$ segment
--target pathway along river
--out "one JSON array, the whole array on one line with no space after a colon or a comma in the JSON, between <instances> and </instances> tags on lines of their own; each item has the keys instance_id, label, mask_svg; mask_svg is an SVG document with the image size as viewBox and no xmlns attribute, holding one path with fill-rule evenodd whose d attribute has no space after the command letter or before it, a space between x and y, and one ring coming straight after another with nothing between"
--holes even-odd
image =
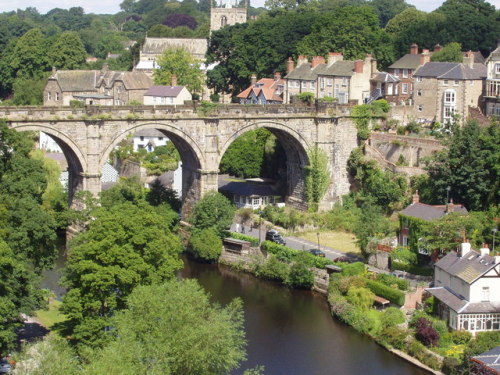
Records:
<instances>
[{"instance_id":1,"label":"pathway along river","mask_svg":"<svg viewBox=\"0 0 500 375\"><path fill-rule=\"evenodd\" d=\"M234 271L224 266L200 264L185 259L185 267L181 274L182 278L195 278L212 296L214 301L224 305L230 302L233 298L239 297L244 301L245 325L248 343L247 351L248 359L235 374L242 374L244 369L265 365L265 375L392 375L421 375L429 374L383 349L367 337L359 334L351 328L342 324L331 317L327 304L323 296L307 291L290 290L276 283L260 280L248 274Z\"/></svg>"}]
</instances>

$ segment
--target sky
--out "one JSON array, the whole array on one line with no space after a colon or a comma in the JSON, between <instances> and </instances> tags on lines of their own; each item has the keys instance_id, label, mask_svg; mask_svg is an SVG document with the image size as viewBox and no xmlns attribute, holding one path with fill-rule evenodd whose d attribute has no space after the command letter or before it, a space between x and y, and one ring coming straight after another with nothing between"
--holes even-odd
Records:
<instances>
[{"instance_id":1,"label":"sky","mask_svg":"<svg viewBox=\"0 0 500 375\"><path fill-rule=\"evenodd\" d=\"M72 7L79 6L83 7L86 13L92 13L103 14L105 13L112 14L116 13L120 10L119 5L122 0L38 0L0 0L0 13L3 12L19 9L24 9L28 7L36 7L40 13L44 14L54 8L59 8L68 9ZM415 5L417 9L429 12L437 8L442 4L444 0L407 0L407 3ZM265 0L251 0L252 6L263 6ZM498 9L500 9L500 0L489 0L488 2L495 6Z\"/></svg>"}]
</instances>

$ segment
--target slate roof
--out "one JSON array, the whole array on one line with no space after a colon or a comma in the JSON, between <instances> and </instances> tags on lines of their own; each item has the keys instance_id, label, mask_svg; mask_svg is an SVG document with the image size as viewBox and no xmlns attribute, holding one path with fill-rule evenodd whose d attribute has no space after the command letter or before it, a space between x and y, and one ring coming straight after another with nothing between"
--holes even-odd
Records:
<instances>
[{"instance_id":1,"label":"slate roof","mask_svg":"<svg viewBox=\"0 0 500 375\"><path fill-rule=\"evenodd\" d=\"M259 183L254 183L246 181L231 181L219 180L219 191L227 191L237 195L250 197L255 196L275 196L279 195L272 185Z\"/></svg>"},{"instance_id":2,"label":"slate roof","mask_svg":"<svg viewBox=\"0 0 500 375\"><path fill-rule=\"evenodd\" d=\"M396 83L401 81L398 78L391 74L386 72L378 72L371 80L371 81L375 82L379 82Z\"/></svg>"},{"instance_id":3,"label":"slate roof","mask_svg":"<svg viewBox=\"0 0 500 375\"><path fill-rule=\"evenodd\" d=\"M164 134L160 131L156 129L143 129L134 133L134 137L138 137L142 136L149 137L161 137L166 138L166 135Z\"/></svg>"},{"instance_id":4,"label":"slate roof","mask_svg":"<svg viewBox=\"0 0 500 375\"><path fill-rule=\"evenodd\" d=\"M56 79L63 92L73 92L78 91L82 92L89 91L95 91L96 89L95 84L96 86L97 75L98 71L90 70L64 70L58 71L50 79Z\"/></svg>"},{"instance_id":5,"label":"slate roof","mask_svg":"<svg viewBox=\"0 0 500 375\"><path fill-rule=\"evenodd\" d=\"M435 267L443 270L453 276L457 277L470 284L471 284L480 277L494 268L496 264L495 257L488 255L482 255L472 249L461 258L457 253L452 251L447 254L436 263Z\"/></svg>"},{"instance_id":6,"label":"slate roof","mask_svg":"<svg viewBox=\"0 0 500 375\"><path fill-rule=\"evenodd\" d=\"M285 77L287 79L291 79L315 81L320 70L324 69L323 64L319 64L314 68L312 70L309 63L305 63L296 67L292 72L288 73Z\"/></svg>"},{"instance_id":7,"label":"slate roof","mask_svg":"<svg viewBox=\"0 0 500 375\"><path fill-rule=\"evenodd\" d=\"M487 76L487 70L484 64L474 63L472 69L468 64L447 62L428 62L417 70L413 76L417 76L431 78L455 80L481 80Z\"/></svg>"},{"instance_id":8,"label":"slate roof","mask_svg":"<svg viewBox=\"0 0 500 375\"><path fill-rule=\"evenodd\" d=\"M472 357L472 361L480 364L487 369L491 370L495 373L500 374L500 346L497 347L476 356Z\"/></svg>"},{"instance_id":9,"label":"slate roof","mask_svg":"<svg viewBox=\"0 0 500 375\"><path fill-rule=\"evenodd\" d=\"M418 202L411 204L401 211L400 214L413 217L422 219L427 221L431 221L442 217L446 215L446 205L430 205ZM468 214L467 209L463 205L457 204L453 204L452 211L456 213Z\"/></svg>"},{"instance_id":10,"label":"slate roof","mask_svg":"<svg viewBox=\"0 0 500 375\"><path fill-rule=\"evenodd\" d=\"M394 63L388 67L391 69L414 69L419 68L417 67L421 65L421 54L406 54Z\"/></svg>"},{"instance_id":11,"label":"slate roof","mask_svg":"<svg viewBox=\"0 0 500 375\"><path fill-rule=\"evenodd\" d=\"M253 91L257 98L262 91L266 100L271 101L275 101L282 102L284 98L280 95L277 95L276 92L279 85L284 85L284 80L281 79L277 80L270 78L262 78L253 86L249 87L236 96L239 98L247 99Z\"/></svg>"},{"instance_id":12,"label":"slate roof","mask_svg":"<svg viewBox=\"0 0 500 375\"><path fill-rule=\"evenodd\" d=\"M487 63L490 61L500 61L500 43L499 43L496 49L492 51L486 60L486 64Z\"/></svg>"},{"instance_id":13,"label":"slate roof","mask_svg":"<svg viewBox=\"0 0 500 375\"><path fill-rule=\"evenodd\" d=\"M323 69L318 69L318 75L335 76L354 76L354 61L341 60L336 62L329 66L326 64L321 64Z\"/></svg>"},{"instance_id":14,"label":"slate roof","mask_svg":"<svg viewBox=\"0 0 500 375\"><path fill-rule=\"evenodd\" d=\"M148 91L143 95L145 96L166 97L177 97L182 90L183 90L184 86L153 86L148 89Z\"/></svg>"},{"instance_id":15,"label":"slate roof","mask_svg":"<svg viewBox=\"0 0 500 375\"><path fill-rule=\"evenodd\" d=\"M435 288L430 288L426 289L427 291L439 300L455 311L458 312L467 305L468 301L463 298L456 295L449 289L445 287L437 287Z\"/></svg>"}]
</instances>

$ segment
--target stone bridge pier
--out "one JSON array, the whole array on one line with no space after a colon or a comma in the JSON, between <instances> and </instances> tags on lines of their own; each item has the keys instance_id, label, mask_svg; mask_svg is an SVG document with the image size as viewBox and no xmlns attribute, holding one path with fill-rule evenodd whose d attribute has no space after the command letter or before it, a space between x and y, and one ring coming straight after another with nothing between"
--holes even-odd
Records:
<instances>
[{"instance_id":1,"label":"stone bridge pier","mask_svg":"<svg viewBox=\"0 0 500 375\"><path fill-rule=\"evenodd\" d=\"M78 109L65 107L57 108L26 108L0 107L0 118L5 118L10 126L20 131L42 131L49 135L60 145L67 159L69 168L69 189L70 201L77 190L87 190L97 196L101 190L101 170L113 150L125 139L139 130L157 129L172 141L181 156L182 164L182 185L183 215L187 214L194 203L209 191L218 189L218 176L221 159L234 140L249 131L264 128L272 132L285 150L286 158L286 201L295 207L306 208L304 185L304 167L309 164L308 151L315 147L322 149L328 157L328 164L331 176L331 184L320 206L323 210L328 209L344 195L348 193L350 188L346 166L350 153L357 145L356 128L345 110L337 110L342 116L334 117L330 114L317 112L313 109L283 106L265 107L258 106L252 107L233 105L219 108L216 113L202 116L190 107L97 107Z\"/></svg>"}]
</instances>

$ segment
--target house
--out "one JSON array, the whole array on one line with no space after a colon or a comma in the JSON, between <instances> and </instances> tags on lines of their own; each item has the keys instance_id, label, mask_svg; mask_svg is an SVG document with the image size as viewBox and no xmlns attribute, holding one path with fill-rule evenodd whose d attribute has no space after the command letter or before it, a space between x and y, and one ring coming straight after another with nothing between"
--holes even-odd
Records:
<instances>
[{"instance_id":1,"label":"house","mask_svg":"<svg viewBox=\"0 0 500 375\"><path fill-rule=\"evenodd\" d=\"M135 133L133 137L133 149L135 153L140 149L145 149L149 152L153 152L156 147L161 146L165 146L169 140L162 132L156 129L143 129Z\"/></svg>"},{"instance_id":2,"label":"house","mask_svg":"<svg viewBox=\"0 0 500 375\"><path fill-rule=\"evenodd\" d=\"M390 102L395 102L394 96L397 89L399 87L400 79L392 74L385 72L376 73L370 81L370 97L366 101L368 104L373 101L379 99L384 99Z\"/></svg>"},{"instance_id":3,"label":"house","mask_svg":"<svg viewBox=\"0 0 500 375\"><path fill-rule=\"evenodd\" d=\"M500 118L500 39L497 47L490 55L486 61L487 73L484 96L484 113L488 116L496 116Z\"/></svg>"},{"instance_id":4,"label":"house","mask_svg":"<svg viewBox=\"0 0 500 375\"><path fill-rule=\"evenodd\" d=\"M286 103L292 102L293 98L304 92L311 92L317 100L326 97L334 98L341 104L353 103L360 104L364 102L370 95L370 80L373 74L377 73L376 66L376 62L369 53L364 60L348 61L343 59L343 54L333 52L329 54L327 62L322 56L314 56L310 64L306 56L299 56L296 68L292 59L290 57L287 63L287 71L285 89L285 99Z\"/></svg>"},{"instance_id":5,"label":"house","mask_svg":"<svg viewBox=\"0 0 500 375\"><path fill-rule=\"evenodd\" d=\"M76 100L81 101L88 105L125 105L132 101L143 102L144 93L153 85L152 79L144 73L136 72L113 71L109 70L106 63L101 70L57 70L54 68L44 89L44 106L69 106L71 101Z\"/></svg>"},{"instance_id":6,"label":"house","mask_svg":"<svg viewBox=\"0 0 500 375\"><path fill-rule=\"evenodd\" d=\"M277 72L274 76L274 78L263 78L256 82L256 77L254 74L251 79L251 85L239 94L236 96L240 99L240 104L283 104L284 85L285 81L281 78L281 74Z\"/></svg>"},{"instance_id":7,"label":"house","mask_svg":"<svg viewBox=\"0 0 500 375\"><path fill-rule=\"evenodd\" d=\"M175 85L175 79L172 86L153 86L148 89L144 95L144 105L183 105L185 101L191 101L192 99L191 93L189 92L185 86L179 86Z\"/></svg>"},{"instance_id":8,"label":"house","mask_svg":"<svg viewBox=\"0 0 500 375\"><path fill-rule=\"evenodd\" d=\"M435 297L438 302L437 309L441 318L447 321L449 327L454 330L465 330L470 332L474 335L478 332L500 330L500 256L491 256L485 243L479 252L471 249L470 242L462 243L458 252L450 252L436 263L434 269L434 287L426 289L430 294Z\"/></svg>"},{"instance_id":9,"label":"house","mask_svg":"<svg viewBox=\"0 0 500 375\"><path fill-rule=\"evenodd\" d=\"M428 251L425 247L425 243L418 237L421 233L421 228L424 223L439 219L451 212L467 215L468 213L467 209L462 204L454 204L452 201L445 205L432 205L421 203L418 191L413 196L413 200L411 204L404 209L399 214L400 226L399 230L398 241L399 245L404 246L409 246L412 251L417 252L423 255L428 255Z\"/></svg>"},{"instance_id":10,"label":"house","mask_svg":"<svg viewBox=\"0 0 500 375\"><path fill-rule=\"evenodd\" d=\"M474 62L474 55L471 51L462 63L438 62L429 62L420 67L415 73L414 100L415 116L422 121L445 123L452 120L458 114L463 121L469 117L469 107L478 107L480 98L483 92L483 81L486 77L486 65Z\"/></svg>"},{"instance_id":11,"label":"house","mask_svg":"<svg viewBox=\"0 0 500 375\"><path fill-rule=\"evenodd\" d=\"M268 180L258 178L242 180L229 179L229 176L219 176L219 191L233 201L238 208L247 208L258 209L270 204L284 205L283 199L273 184Z\"/></svg>"},{"instance_id":12,"label":"house","mask_svg":"<svg viewBox=\"0 0 500 375\"><path fill-rule=\"evenodd\" d=\"M471 358L472 365L471 374L476 375L500 375L500 344L499 346Z\"/></svg>"},{"instance_id":13,"label":"house","mask_svg":"<svg viewBox=\"0 0 500 375\"><path fill-rule=\"evenodd\" d=\"M387 83L384 99L392 103L399 104L406 102L413 96L413 87L414 81L413 74L419 67L430 61L431 53L428 49L423 49L421 54L419 51L418 44L413 43L410 48L410 53L403 56L391 65L388 68L388 73L399 80L399 82ZM436 45L433 51L438 51L443 47Z\"/></svg>"}]
</instances>

